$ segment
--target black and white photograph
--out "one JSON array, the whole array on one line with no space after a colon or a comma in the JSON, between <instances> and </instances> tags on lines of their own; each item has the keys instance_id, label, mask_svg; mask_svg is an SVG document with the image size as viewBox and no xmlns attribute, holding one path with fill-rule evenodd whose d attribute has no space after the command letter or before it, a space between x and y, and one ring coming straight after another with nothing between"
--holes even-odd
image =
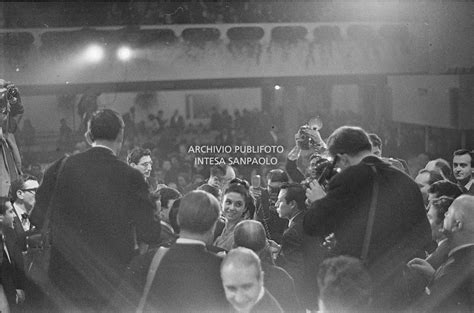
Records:
<instances>
[{"instance_id":1,"label":"black and white photograph","mask_svg":"<svg viewBox=\"0 0 474 313\"><path fill-rule=\"evenodd\" d=\"M0 313L474 313L474 0L232 0L70 1L0 1L0 244Z\"/></svg>"}]
</instances>

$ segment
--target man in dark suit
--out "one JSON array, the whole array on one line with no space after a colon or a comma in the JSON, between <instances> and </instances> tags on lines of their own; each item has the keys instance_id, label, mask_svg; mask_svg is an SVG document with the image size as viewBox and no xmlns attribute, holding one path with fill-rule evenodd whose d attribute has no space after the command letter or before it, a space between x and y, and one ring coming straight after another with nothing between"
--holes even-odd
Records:
<instances>
[{"instance_id":1,"label":"man in dark suit","mask_svg":"<svg viewBox=\"0 0 474 313\"><path fill-rule=\"evenodd\" d=\"M227 300L232 308L231 312L242 313L282 313L284 312L278 302L268 290L264 286L263 276L264 276L258 254L247 248L240 247L230 250L223 260L221 267L221 272L222 282Z\"/></svg>"},{"instance_id":2,"label":"man in dark suit","mask_svg":"<svg viewBox=\"0 0 474 313\"><path fill-rule=\"evenodd\" d=\"M34 226L32 226L29 219L29 215L35 204L36 192L39 186L39 184L36 178L27 174L22 174L19 178L12 182L10 189L10 195L13 205L15 216L13 224L17 237L17 244L22 251L26 251L26 237L34 233Z\"/></svg>"},{"instance_id":3,"label":"man in dark suit","mask_svg":"<svg viewBox=\"0 0 474 313\"><path fill-rule=\"evenodd\" d=\"M25 278L23 258L20 250L16 244L16 235L13 229L13 221L15 214L12 206L9 200L4 197L0 197L0 247L1 251L0 262L0 283L3 287L11 312L17 312L21 308L17 305L22 304L25 299L25 295L24 291L25 287Z\"/></svg>"},{"instance_id":4,"label":"man in dark suit","mask_svg":"<svg viewBox=\"0 0 474 313\"><path fill-rule=\"evenodd\" d=\"M450 250L448 254L448 258L436 271L426 260L420 259L415 259L409 262L408 266L425 274L429 283L426 289L426 294L414 308L417 312L474 312L474 196L466 195L462 195L455 199L449 208L444 219L443 226L444 233L446 234Z\"/></svg>"},{"instance_id":5,"label":"man in dark suit","mask_svg":"<svg viewBox=\"0 0 474 313\"><path fill-rule=\"evenodd\" d=\"M294 183L285 183L281 187L278 197L277 205L277 211L280 217L286 219L289 223L288 227L283 234L282 240L281 249L276 261L277 264L287 270L294 280L297 294L304 308L313 309L318 305L315 300L317 291L313 282L317 271L314 266L319 264L326 256L327 250L321 246L319 238L315 237L305 236L303 229L303 220L306 209L305 201L306 201L305 189L302 184ZM309 260L304 256L312 252L313 259ZM308 251L310 247L312 251Z\"/></svg>"},{"instance_id":6,"label":"man in dark suit","mask_svg":"<svg viewBox=\"0 0 474 313\"><path fill-rule=\"evenodd\" d=\"M402 280L406 262L418 255L423 256L425 248L431 245L431 233L420 191L415 182L408 176L372 154L372 147L367 133L362 128L344 126L335 130L328 140L329 154L336 159L336 166L343 170L328 183L327 194L316 181L311 184L311 188L307 190L307 197L312 203L304 218L303 226L306 233L324 238L334 232L336 241L335 254L361 257L373 193L374 180L378 182L377 202L370 243L365 261L370 272L376 281L376 290L378 294L374 297L379 303L380 309L396 309L407 305L406 286Z\"/></svg>"},{"instance_id":7,"label":"man in dark suit","mask_svg":"<svg viewBox=\"0 0 474 313\"><path fill-rule=\"evenodd\" d=\"M191 191L181 199L178 214L178 220L180 227L180 235L175 244L171 246L162 259L157 270L146 301L144 312L224 312L226 307L225 297L219 274L221 258L206 250L206 245L212 244L215 225L220 213L220 207L216 198L205 191ZM143 291L150 265L157 250L152 250L146 254L136 257L132 262L126 274L125 281L122 285L121 302L118 309L122 312L134 312Z\"/></svg>"},{"instance_id":8,"label":"man in dark suit","mask_svg":"<svg viewBox=\"0 0 474 313\"><path fill-rule=\"evenodd\" d=\"M285 312L302 312L296 293L293 278L281 267L275 266L268 247L264 226L260 222L253 220L244 220L237 224L234 231L234 247L244 247L252 250L259 256L264 274L264 286L275 298L279 303Z\"/></svg>"},{"instance_id":9,"label":"man in dark suit","mask_svg":"<svg viewBox=\"0 0 474 313\"><path fill-rule=\"evenodd\" d=\"M153 219L154 206L150 199L147 184L140 173L117 158L122 145L124 124L118 112L106 109L95 112L89 121L86 138L92 146L90 150L68 157L57 177L56 188L52 194L50 223L52 238L51 257L49 269L49 276L57 293L52 296L59 301L59 310L66 311L76 309L80 311L99 312L106 306L117 288L123 272L136 252L137 242L153 243L159 240L160 224ZM40 228L49 204L48 197L42 193L51 193L55 178L45 177L59 171L46 171L44 181L49 183L38 190L37 205L32 213L42 218L32 217L32 221L39 221ZM56 163L53 168L61 168Z\"/></svg>"}]
</instances>

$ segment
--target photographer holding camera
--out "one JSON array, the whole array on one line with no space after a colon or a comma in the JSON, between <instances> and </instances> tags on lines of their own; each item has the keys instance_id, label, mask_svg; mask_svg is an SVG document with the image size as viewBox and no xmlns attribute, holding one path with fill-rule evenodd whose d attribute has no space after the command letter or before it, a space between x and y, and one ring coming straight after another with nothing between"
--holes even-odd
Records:
<instances>
[{"instance_id":1,"label":"photographer holding camera","mask_svg":"<svg viewBox=\"0 0 474 313\"><path fill-rule=\"evenodd\" d=\"M328 150L336 165L342 171L332 178L325 191L316 180L311 182L306 194L311 203L310 207L304 218L303 227L307 234L324 238L333 232L337 243L332 252L337 255L347 255L362 258L376 284L376 311L401 310L411 301L410 296L415 294L409 275L406 271L406 263L416 255L425 256L425 250L431 245L431 231L426 215L420 190L414 181L407 175L373 154L372 147L368 134L360 127L343 126L335 130L328 139Z\"/></svg>"},{"instance_id":2,"label":"photographer holding camera","mask_svg":"<svg viewBox=\"0 0 474 313\"><path fill-rule=\"evenodd\" d=\"M330 159L324 156L325 151L327 147L320 135L319 131L322 127L322 121L317 117L310 120L308 124L301 126L299 130L295 135L296 146L288 153L287 161L284 168L293 182L304 184L307 188L312 181L317 180L323 187L326 186L330 178L337 173L333 163ZM309 160L309 166L306 171L306 175L299 170L297 165L297 161L302 153L306 155L310 153Z\"/></svg>"},{"instance_id":3,"label":"photographer holding camera","mask_svg":"<svg viewBox=\"0 0 474 313\"><path fill-rule=\"evenodd\" d=\"M0 163L0 196L8 197L11 182L17 179L21 173L21 157L13 133L16 127L16 119L22 115L24 111L18 89L10 82L0 79Z\"/></svg>"}]
</instances>

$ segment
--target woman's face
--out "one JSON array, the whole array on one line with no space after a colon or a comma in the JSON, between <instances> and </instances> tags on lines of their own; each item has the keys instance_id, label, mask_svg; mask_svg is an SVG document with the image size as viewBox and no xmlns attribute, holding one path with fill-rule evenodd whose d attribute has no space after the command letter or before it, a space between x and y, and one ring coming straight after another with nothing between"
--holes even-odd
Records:
<instances>
[{"instance_id":1,"label":"woman's face","mask_svg":"<svg viewBox=\"0 0 474 313\"><path fill-rule=\"evenodd\" d=\"M233 192L229 192L224 195L223 200L223 214L226 219L230 222L236 221L240 219L245 211L246 207L245 206L245 200L243 196L239 193Z\"/></svg>"}]
</instances>

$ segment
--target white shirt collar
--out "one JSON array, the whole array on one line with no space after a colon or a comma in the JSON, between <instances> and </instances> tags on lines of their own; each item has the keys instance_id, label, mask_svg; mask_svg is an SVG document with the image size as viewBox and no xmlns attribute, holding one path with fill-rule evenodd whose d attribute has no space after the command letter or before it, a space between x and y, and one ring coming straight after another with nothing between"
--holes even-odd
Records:
<instances>
[{"instance_id":1,"label":"white shirt collar","mask_svg":"<svg viewBox=\"0 0 474 313\"><path fill-rule=\"evenodd\" d=\"M193 239L183 238L178 238L176 241L177 244L199 244L205 246L207 245L202 241Z\"/></svg>"},{"instance_id":2,"label":"white shirt collar","mask_svg":"<svg viewBox=\"0 0 474 313\"><path fill-rule=\"evenodd\" d=\"M462 249L467 247L474 246L474 243L469 243L471 244L467 244L461 245L452 249L448 254L448 258L449 257L456 252Z\"/></svg>"},{"instance_id":3,"label":"white shirt collar","mask_svg":"<svg viewBox=\"0 0 474 313\"><path fill-rule=\"evenodd\" d=\"M93 148L97 147L104 148L110 150L115 156L115 153L111 148L107 146L94 143L92 143L92 147L95 147Z\"/></svg>"},{"instance_id":4,"label":"white shirt collar","mask_svg":"<svg viewBox=\"0 0 474 313\"><path fill-rule=\"evenodd\" d=\"M27 213L27 212L24 208L20 207L14 203L13 202L13 207L17 215L20 219L21 221L21 215Z\"/></svg>"},{"instance_id":5,"label":"white shirt collar","mask_svg":"<svg viewBox=\"0 0 474 313\"><path fill-rule=\"evenodd\" d=\"M288 225L291 225L293 221L296 217L302 213L304 212L302 211L300 211L294 215L289 221Z\"/></svg>"},{"instance_id":6,"label":"white shirt collar","mask_svg":"<svg viewBox=\"0 0 474 313\"><path fill-rule=\"evenodd\" d=\"M474 183L474 178L470 178L472 179L464 186L468 191Z\"/></svg>"}]
</instances>

